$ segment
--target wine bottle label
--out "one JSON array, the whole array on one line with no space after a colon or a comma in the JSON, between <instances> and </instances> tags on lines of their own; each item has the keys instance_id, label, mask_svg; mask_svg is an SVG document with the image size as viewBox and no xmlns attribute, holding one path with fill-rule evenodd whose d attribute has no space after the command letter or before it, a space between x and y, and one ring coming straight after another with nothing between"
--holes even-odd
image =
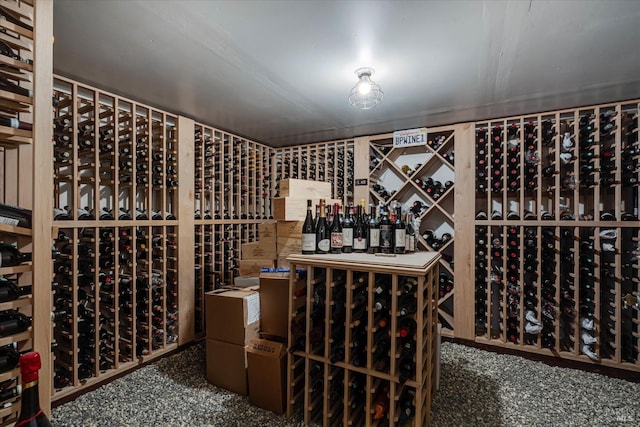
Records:
<instances>
[{"instance_id":1,"label":"wine bottle label","mask_svg":"<svg viewBox=\"0 0 640 427\"><path fill-rule=\"evenodd\" d=\"M353 239L353 249L358 250L366 250L367 248L367 239L362 237L358 237L358 238Z\"/></svg>"},{"instance_id":2,"label":"wine bottle label","mask_svg":"<svg viewBox=\"0 0 640 427\"><path fill-rule=\"evenodd\" d=\"M330 250L330 240L328 239L323 239L318 242L318 248L320 251L327 252Z\"/></svg>"},{"instance_id":3,"label":"wine bottle label","mask_svg":"<svg viewBox=\"0 0 640 427\"><path fill-rule=\"evenodd\" d=\"M393 230L391 225L380 225L380 232L379 236L380 242L380 247L385 248L393 248Z\"/></svg>"},{"instance_id":4,"label":"wine bottle label","mask_svg":"<svg viewBox=\"0 0 640 427\"><path fill-rule=\"evenodd\" d=\"M342 248L343 246L343 233L341 232L332 232L331 235L331 242L330 244L331 248Z\"/></svg>"},{"instance_id":5,"label":"wine bottle label","mask_svg":"<svg viewBox=\"0 0 640 427\"><path fill-rule=\"evenodd\" d=\"M19 222L19 220L13 218L3 217L5 216L0 216L0 224L4 224L12 226L17 226Z\"/></svg>"},{"instance_id":6,"label":"wine bottle label","mask_svg":"<svg viewBox=\"0 0 640 427\"><path fill-rule=\"evenodd\" d=\"M415 235L406 234L405 243L405 249L408 251L415 251Z\"/></svg>"},{"instance_id":7,"label":"wine bottle label","mask_svg":"<svg viewBox=\"0 0 640 427\"><path fill-rule=\"evenodd\" d=\"M373 228L369 230L369 246L372 247L379 247L380 245L380 231L381 230Z\"/></svg>"},{"instance_id":8,"label":"wine bottle label","mask_svg":"<svg viewBox=\"0 0 640 427\"><path fill-rule=\"evenodd\" d=\"M351 228L346 228L342 230L342 245L345 246L353 246L353 229Z\"/></svg>"},{"instance_id":9,"label":"wine bottle label","mask_svg":"<svg viewBox=\"0 0 640 427\"><path fill-rule=\"evenodd\" d=\"M316 247L316 238L315 234L302 234L302 236L301 247L302 251L315 251Z\"/></svg>"},{"instance_id":10,"label":"wine bottle label","mask_svg":"<svg viewBox=\"0 0 640 427\"><path fill-rule=\"evenodd\" d=\"M403 228L404 229L396 229L395 232L395 237L396 247L401 247L405 246L406 232L407 231Z\"/></svg>"}]
</instances>

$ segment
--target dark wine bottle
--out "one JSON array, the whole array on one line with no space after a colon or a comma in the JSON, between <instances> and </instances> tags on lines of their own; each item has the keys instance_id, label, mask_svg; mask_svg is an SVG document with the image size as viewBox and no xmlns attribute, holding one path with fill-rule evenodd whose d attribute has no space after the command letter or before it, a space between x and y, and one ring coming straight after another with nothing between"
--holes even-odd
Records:
<instances>
[{"instance_id":1,"label":"dark wine bottle","mask_svg":"<svg viewBox=\"0 0 640 427\"><path fill-rule=\"evenodd\" d=\"M0 243L0 268L5 267L9 267L18 265L22 263L31 261L32 257L32 253L23 253L18 250L17 247L3 243Z\"/></svg>"},{"instance_id":2,"label":"dark wine bottle","mask_svg":"<svg viewBox=\"0 0 640 427\"><path fill-rule=\"evenodd\" d=\"M316 228L316 252L321 254L325 254L329 253L330 249L330 232L328 224L327 225L325 206L325 200L320 198L320 205L318 222Z\"/></svg>"},{"instance_id":3,"label":"dark wine bottle","mask_svg":"<svg viewBox=\"0 0 640 427\"><path fill-rule=\"evenodd\" d=\"M14 369L18 366L19 359L19 355L15 348L14 349L13 343L2 347L0 347L0 374Z\"/></svg>"},{"instance_id":4,"label":"dark wine bottle","mask_svg":"<svg viewBox=\"0 0 640 427\"><path fill-rule=\"evenodd\" d=\"M373 254L377 253L380 249L380 228L376 214L376 207L372 204L370 207L370 212L368 228L368 246L367 253Z\"/></svg>"},{"instance_id":5,"label":"dark wine bottle","mask_svg":"<svg viewBox=\"0 0 640 427\"><path fill-rule=\"evenodd\" d=\"M33 27L22 21L19 18L14 12L12 12L7 8L3 6L0 6L0 19L6 20L6 21L23 28L29 31L33 31Z\"/></svg>"},{"instance_id":6,"label":"dark wine bottle","mask_svg":"<svg viewBox=\"0 0 640 427\"><path fill-rule=\"evenodd\" d=\"M354 214L353 209L352 205L345 209L345 217L342 226L342 245L343 243L342 251L345 253L349 253L353 252L353 243L354 225L353 216Z\"/></svg>"},{"instance_id":7,"label":"dark wine bottle","mask_svg":"<svg viewBox=\"0 0 640 427\"><path fill-rule=\"evenodd\" d=\"M399 204L396 208L396 218L394 222L394 240L395 244L394 247L394 253L399 254L405 254L406 236L406 224L402 221L401 212L401 207Z\"/></svg>"},{"instance_id":8,"label":"dark wine bottle","mask_svg":"<svg viewBox=\"0 0 640 427\"><path fill-rule=\"evenodd\" d=\"M21 406L20 415L16 423L16 427L21 427L26 426L33 427L37 426L42 427L50 427L51 425L46 415L40 407L39 400L38 372L41 367L41 362L39 353L35 352L30 352L20 356L19 361L22 379L22 383Z\"/></svg>"},{"instance_id":9,"label":"dark wine bottle","mask_svg":"<svg viewBox=\"0 0 640 427\"><path fill-rule=\"evenodd\" d=\"M339 205L335 203L334 207L333 220L331 224L330 231L330 252L334 254L338 254L342 253L343 245L343 233L342 224L340 219L341 217Z\"/></svg>"},{"instance_id":10,"label":"dark wine bottle","mask_svg":"<svg viewBox=\"0 0 640 427\"><path fill-rule=\"evenodd\" d=\"M12 301L16 299L21 295L25 295L31 292L32 287L19 287L15 281L0 276L0 303L5 302Z\"/></svg>"},{"instance_id":11,"label":"dark wine bottle","mask_svg":"<svg viewBox=\"0 0 640 427\"><path fill-rule=\"evenodd\" d=\"M312 200L307 200L307 212L303 226L302 235L302 240L301 244L302 248L302 254L314 254L316 251L316 231L313 217L312 212Z\"/></svg>"},{"instance_id":12,"label":"dark wine bottle","mask_svg":"<svg viewBox=\"0 0 640 427\"><path fill-rule=\"evenodd\" d=\"M32 319L29 317L15 310L8 310L0 312L0 336L4 337L25 331L27 329L31 326Z\"/></svg>"},{"instance_id":13,"label":"dark wine bottle","mask_svg":"<svg viewBox=\"0 0 640 427\"><path fill-rule=\"evenodd\" d=\"M2 203L0 203L0 224L5 224L20 227L31 228L32 220L32 211L27 209Z\"/></svg>"},{"instance_id":14,"label":"dark wine bottle","mask_svg":"<svg viewBox=\"0 0 640 427\"><path fill-rule=\"evenodd\" d=\"M381 206L381 218L379 227L380 231L380 252L387 254L393 253L394 247L394 228L389 216L388 212Z\"/></svg>"},{"instance_id":15,"label":"dark wine bottle","mask_svg":"<svg viewBox=\"0 0 640 427\"><path fill-rule=\"evenodd\" d=\"M17 119L3 116L0 116L0 125L2 126L29 131L32 131L33 127L31 123L24 122Z\"/></svg>"},{"instance_id":16,"label":"dark wine bottle","mask_svg":"<svg viewBox=\"0 0 640 427\"><path fill-rule=\"evenodd\" d=\"M356 220L355 221L353 239L353 251L357 253L365 253L367 250L367 229L363 218L364 214L362 205L358 205L357 208Z\"/></svg>"}]
</instances>

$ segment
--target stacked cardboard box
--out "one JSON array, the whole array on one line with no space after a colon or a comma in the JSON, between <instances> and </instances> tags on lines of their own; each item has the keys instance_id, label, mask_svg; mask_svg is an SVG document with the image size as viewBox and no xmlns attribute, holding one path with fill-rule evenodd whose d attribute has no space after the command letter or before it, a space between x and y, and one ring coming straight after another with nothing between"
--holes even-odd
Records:
<instances>
[{"instance_id":1,"label":"stacked cardboard box","mask_svg":"<svg viewBox=\"0 0 640 427\"><path fill-rule=\"evenodd\" d=\"M319 203L320 199L324 199L328 206L341 201L332 199L331 183L296 179L286 179L279 182L279 189L281 197L274 199L274 217L277 221L277 228L276 232L277 238L278 267L288 268L289 264L285 259L291 254L301 252L302 228L307 211L307 200L311 199L315 215L315 206Z\"/></svg>"},{"instance_id":2,"label":"stacked cardboard box","mask_svg":"<svg viewBox=\"0 0 640 427\"><path fill-rule=\"evenodd\" d=\"M280 414L284 412L286 387L285 386L286 373L285 364L286 344L288 334L289 274L261 273L260 281L261 336L269 339L252 340L248 348L250 401L256 405ZM242 258L247 260L251 258L277 260L277 267L289 268L289 264L286 258L291 254L301 252L302 229L307 210L307 199L311 199L314 206L323 198L328 203L338 202L331 199L331 183L290 179L279 181L280 197L273 200L273 210L276 223L261 224L259 230L259 242L242 245ZM255 262L250 266L252 274L258 266ZM248 270L243 270L241 260L241 274Z\"/></svg>"},{"instance_id":3,"label":"stacked cardboard box","mask_svg":"<svg viewBox=\"0 0 640 427\"><path fill-rule=\"evenodd\" d=\"M249 399L251 403L262 408L270 410L278 414L284 414L286 398L286 346L282 343L261 339L252 339L247 348L248 356Z\"/></svg>"},{"instance_id":4,"label":"stacked cardboard box","mask_svg":"<svg viewBox=\"0 0 640 427\"><path fill-rule=\"evenodd\" d=\"M269 223L260 223L258 227L259 241L242 244L241 251L241 259L239 263L239 276L249 276L258 277L262 267L267 267L271 268L276 266L276 260L278 256L276 242L276 222Z\"/></svg>"},{"instance_id":5,"label":"stacked cardboard box","mask_svg":"<svg viewBox=\"0 0 640 427\"><path fill-rule=\"evenodd\" d=\"M219 289L205 294L206 314L206 368L208 381L215 385L243 395L247 395L247 359L246 350L250 340L259 336L260 310L259 293L254 289L246 289Z\"/></svg>"},{"instance_id":6,"label":"stacked cardboard box","mask_svg":"<svg viewBox=\"0 0 640 427\"><path fill-rule=\"evenodd\" d=\"M241 250L241 260L239 264L239 276L259 276L262 267L276 267L288 268L289 264L285 259L291 254L301 252L302 228L307 211L307 200L311 199L315 211L315 205L323 198L328 205L342 202L331 198L331 183L296 179L287 179L279 181L280 197L273 199L273 207L274 217L277 222L259 224L258 232L259 241L243 244Z\"/></svg>"},{"instance_id":7,"label":"stacked cardboard box","mask_svg":"<svg viewBox=\"0 0 640 427\"><path fill-rule=\"evenodd\" d=\"M260 328L262 336L281 342L286 342L288 335L288 326L289 282L289 273L283 274L262 273L260 276L260 294L261 324Z\"/></svg>"},{"instance_id":8,"label":"stacked cardboard box","mask_svg":"<svg viewBox=\"0 0 640 427\"><path fill-rule=\"evenodd\" d=\"M341 200L332 199L332 194L331 183L324 182L294 179L286 179L279 181L279 189L280 197L273 199L273 214L275 219L279 221L304 221L307 210L307 200L312 200L312 206L319 204L319 199L324 199L328 206L337 203L341 203Z\"/></svg>"}]
</instances>

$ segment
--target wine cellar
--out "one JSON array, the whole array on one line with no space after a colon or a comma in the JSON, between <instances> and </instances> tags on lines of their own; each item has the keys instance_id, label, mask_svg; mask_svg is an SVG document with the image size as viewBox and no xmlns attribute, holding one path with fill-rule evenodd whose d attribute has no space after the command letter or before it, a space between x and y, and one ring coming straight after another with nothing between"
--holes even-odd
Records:
<instances>
[{"instance_id":1,"label":"wine cellar","mask_svg":"<svg viewBox=\"0 0 640 427\"><path fill-rule=\"evenodd\" d=\"M265 100L260 93L220 114L221 100L206 100L216 108L182 112L179 94L174 105L159 102L174 86L143 97L123 78L122 88L101 84L89 75L59 72L54 64L54 2L67 0L1 0L0 9L0 331L0 427L22 422L25 391L34 385L21 357L39 352L35 386L41 412L56 419L53 412L149 366L159 366L177 355L202 351L202 381L248 398L246 404L283 414L274 425L375 426L442 426L441 376L445 388L474 370L473 357L458 347L443 353L441 343L589 371L640 382L640 142L640 101L635 93L579 98L525 108L509 101L504 108L464 109L457 115L424 114L417 126L401 126L404 117L371 120L356 116L339 118L359 126L325 125L325 132L253 133L261 122L234 130L236 109L244 102L275 110L282 101L300 106L300 123L315 106L308 98ZM356 70L375 94L379 89L369 68ZM257 81L269 88L287 86L266 72ZM638 422L640 413L624 409L615 420ZM221 99L239 88L231 83L220 92ZM254 390L262 383L271 387L264 397ZM512 418L509 423L498 417L491 424L519 424ZM277 418L254 421L265 426ZM275 113L271 123L286 122Z\"/></svg>"}]
</instances>

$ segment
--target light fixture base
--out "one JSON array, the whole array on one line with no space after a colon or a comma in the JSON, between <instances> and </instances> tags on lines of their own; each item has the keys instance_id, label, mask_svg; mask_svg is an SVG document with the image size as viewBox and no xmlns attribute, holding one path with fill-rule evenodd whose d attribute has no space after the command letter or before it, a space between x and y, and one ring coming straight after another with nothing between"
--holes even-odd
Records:
<instances>
[{"instance_id":1,"label":"light fixture base","mask_svg":"<svg viewBox=\"0 0 640 427\"><path fill-rule=\"evenodd\" d=\"M354 72L358 78L359 79L363 76L367 76L371 77L375 72L376 71L372 68L368 67L363 67L358 69Z\"/></svg>"}]
</instances>

